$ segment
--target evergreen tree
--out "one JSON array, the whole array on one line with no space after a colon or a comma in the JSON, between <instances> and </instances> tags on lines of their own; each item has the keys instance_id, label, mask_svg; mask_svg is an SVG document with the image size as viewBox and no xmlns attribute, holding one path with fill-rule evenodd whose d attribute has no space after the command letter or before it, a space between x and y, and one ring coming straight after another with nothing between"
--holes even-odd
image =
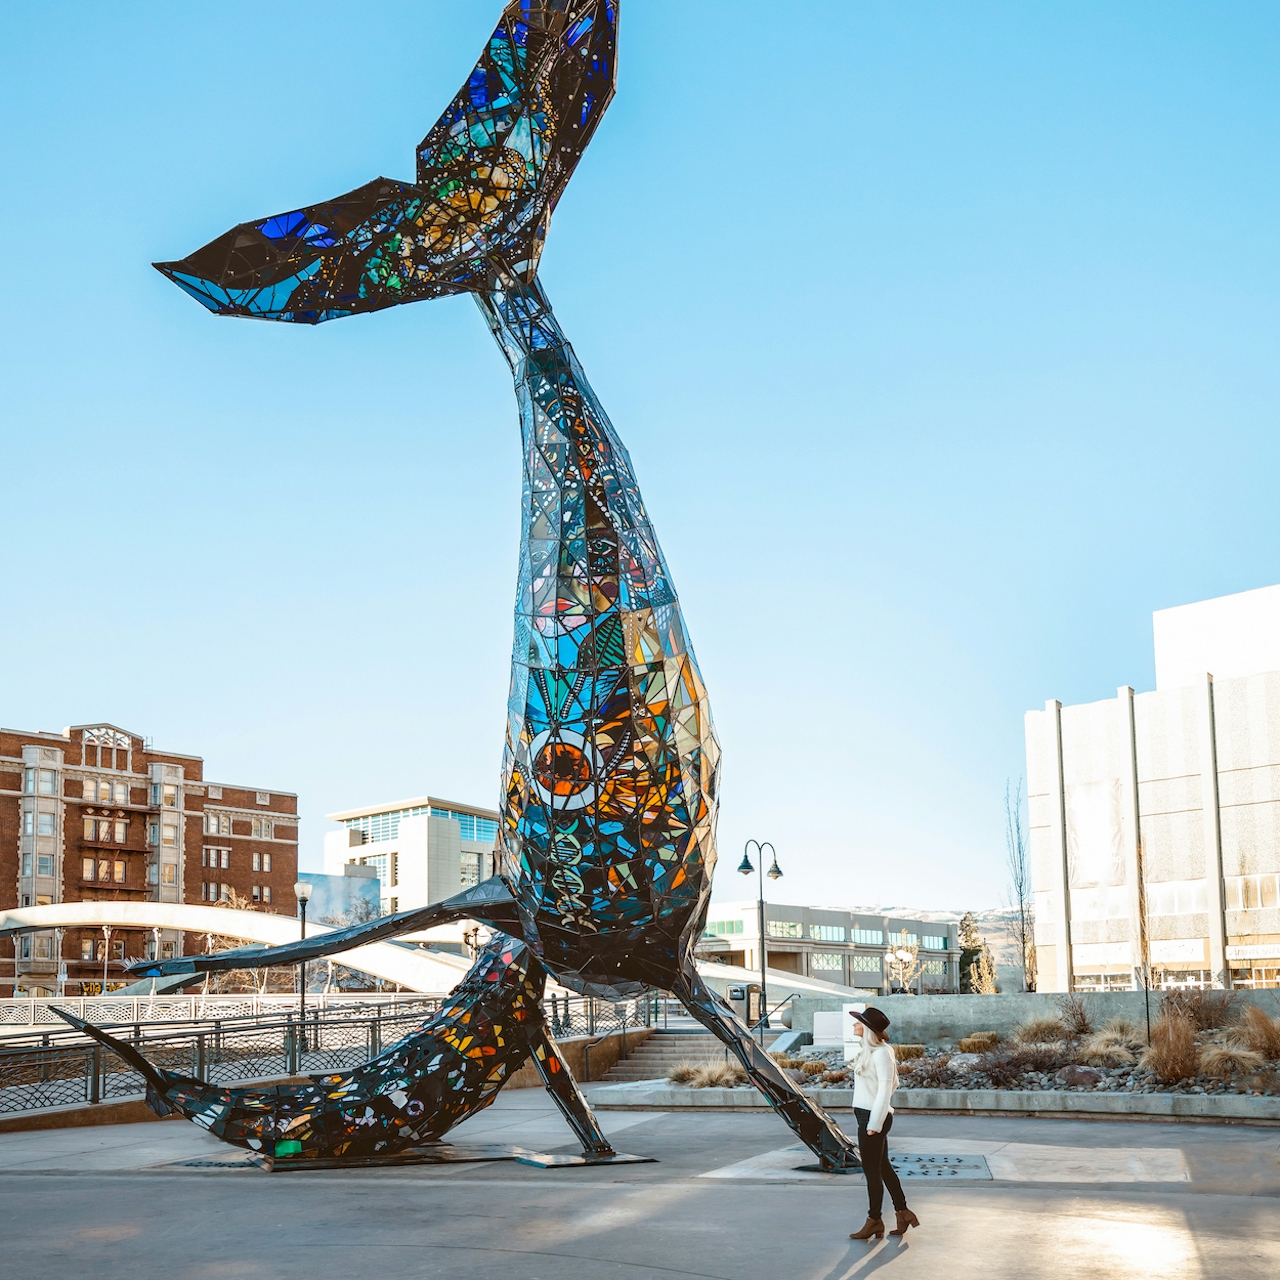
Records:
<instances>
[{"instance_id":1,"label":"evergreen tree","mask_svg":"<svg viewBox=\"0 0 1280 1280\"><path fill-rule=\"evenodd\" d=\"M971 912L965 912L959 923L959 941L961 949L960 968L961 993L973 993L975 989L972 979L974 966L985 949L985 942L980 933L975 915Z\"/></svg>"}]
</instances>

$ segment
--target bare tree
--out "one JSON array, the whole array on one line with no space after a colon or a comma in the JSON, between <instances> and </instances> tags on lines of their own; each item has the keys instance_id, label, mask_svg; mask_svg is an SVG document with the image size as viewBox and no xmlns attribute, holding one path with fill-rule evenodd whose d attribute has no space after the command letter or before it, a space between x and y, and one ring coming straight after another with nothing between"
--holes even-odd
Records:
<instances>
[{"instance_id":1,"label":"bare tree","mask_svg":"<svg viewBox=\"0 0 1280 1280\"><path fill-rule=\"evenodd\" d=\"M922 965L919 959L919 941L912 942L907 930L903 929L897 939L891 940L889 950L886 957L891 989L909 991L922 971Z\"/></svg>"},{"instance_id":2,"label":"bare tree","mask_svg":"<svg viewBox=\"0 0 1280 1280\"><path fill-rule=\"evenodd\" d=\"M262 969L258 970L233 970L207 975L203 989L204 993L230 994L279 992L292 990L292 970ZM218 953L243 946L243 939L207 933L203 950L207 953ZM227 897L213 905L227 910L252 911L260 909L256 903L232 889Z\"/></svg>"},{"instance_id":3,"label":"bare tree","mask_svg":"<svg viewBox=\"0 0 1280 1280\"><path fill-rule=\"evenodd\" d=\"M1025 990L1035 991L1037 982L1032 884L1029 850L1022 815L1024 798L1021 778L1015 790L1010 781L1006 783L1005 807L1006 823L1006 861L1009 878L1009 903L1017 912L1013 927L1023 970Z\"/></svg>"}]
</instances>

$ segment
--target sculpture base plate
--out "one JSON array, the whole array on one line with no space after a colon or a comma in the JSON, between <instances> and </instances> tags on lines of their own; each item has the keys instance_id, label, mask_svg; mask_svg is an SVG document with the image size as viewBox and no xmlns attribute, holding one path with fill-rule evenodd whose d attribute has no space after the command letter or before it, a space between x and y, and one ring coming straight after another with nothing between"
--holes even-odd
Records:
<instances>
[{"instance_id":1,"label":"sculpture base plate","mask_svg":"<svg viewBox=\"0 0 1280 1280\"><path fill-rule=\"evenodd\" d=\"M835 1168L825 1167L819 1164L795 1166L793 1171L837 1175L860 1175L865 1171L861 1165Z\"/></svg>"},{"instance_id":2,"label":"sculpture base plate","mask_svg":"<svg viewBox=\"0 0 1280 1280\"><path fill-rule=\"evenodd\" d=\"M653 1158L616 1153L610 1155L580 1154L542 1154L519 1146L504 1144L463 1144L440 1143L424 1145L385 1155L352 1158L296 1159L283 1158L267 1159L261 1163L271 1172L285 1172L462 1163L512 1161L540 1168L550 1168L655 1162Z\"/></svg>"}]
</instances>

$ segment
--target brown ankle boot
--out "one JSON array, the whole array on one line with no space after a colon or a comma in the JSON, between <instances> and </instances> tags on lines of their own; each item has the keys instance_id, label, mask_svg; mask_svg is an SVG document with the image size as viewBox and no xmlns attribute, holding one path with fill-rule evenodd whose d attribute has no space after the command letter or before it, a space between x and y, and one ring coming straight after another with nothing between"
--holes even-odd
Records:
<instances>
[{"instance_id":1,"label":"brown ankle boot","mask_svg":"<svg viewBox=\"0 0 1280 1280\"><path fill-rule=\"evenodd\" d=\"M873 1218L869 1216L860 1231L850 1234L849 1238L855 1240L884 1239L885 1231L883 1220L879 1218Z\"/></svg>"},{"instance_id":2,"label":"brown ankle boot","mask_svg":"<svg viewBox=\"0 0 1280 1280\"><path fill-rule=\"evenodd\" d=\"M914 1226L918 1228L920 1224L915 1214L909 1209L895 1210L896 1226L894 1230L890 1232L891 1236L900 1237L905 1236L908 1227Z\"/></svg>"}]
</instances>

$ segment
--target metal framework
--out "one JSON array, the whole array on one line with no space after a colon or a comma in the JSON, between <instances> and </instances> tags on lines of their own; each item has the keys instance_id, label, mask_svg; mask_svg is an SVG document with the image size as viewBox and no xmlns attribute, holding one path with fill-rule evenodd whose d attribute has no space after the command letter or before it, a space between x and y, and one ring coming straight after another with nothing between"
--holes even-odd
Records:
<instances>
[{"instance_id":1,"label":"metal framework","mask_svg":"<svg viewBox=\"0 0 1280 1280\"><path fill-rule=\"evenodd\" d=\"M516 967L540 965L573 991L617 999L654 987L670 991L738 1057L755 1083L828 1169L857 1167L856 1148L751 1039L748 1030L702 982L692 962L712 886L719 753L706 694L672 583L627 456L536 280L538 262L553 209L614 94L617 0L518 0L508 5L476 68L419 148L415 183L379 179L334 200L240 225L182 261L156 266L214 313L311 324L426 298L472 292L512 369L520 411L524 457L523 526L503 783L500 875L446 902L297 944L135 966L144 975L295 962L460 918L475 918L522 940L509 950ZM590 1156L594 1130L557 1094ZM490 1078L463 1076L459 1086L486 1100ZM405 1118L376 1109L373 1126L388 1132ZM441 1124L419 1120L397 1131L440 1135Z\"/></svg>"}]
</instances>

